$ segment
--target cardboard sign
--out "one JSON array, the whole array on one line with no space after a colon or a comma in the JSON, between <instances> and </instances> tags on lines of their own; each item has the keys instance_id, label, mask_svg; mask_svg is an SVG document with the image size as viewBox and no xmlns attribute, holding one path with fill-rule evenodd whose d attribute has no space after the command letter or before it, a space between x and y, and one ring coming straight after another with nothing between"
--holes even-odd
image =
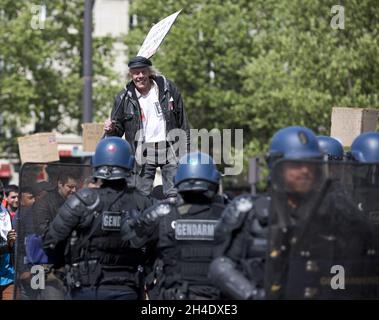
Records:
<instances>
[{"instance_id":1,"label":"cardboard sign","mask_svg":"<svg viewBox=\"0 0 379 320\"><path fill-rule=\"evenodd\" d=\"M20 157L22 163L29 162L35 162L33 163L42 162L51 162L60 160L58 150L58 146L56 138L55 133L39 133L35 134L17 138L18 142Z\"/></svg>"},{"instance_id":2,"label":"cardboard sign","mask_svg":"<svg viewBox=\"0 0 379 320\"><path fill-rule=\"evenodd\" d=\"M167 17L160 21L151 28L144 41L137 55L138 56L142 56L146 58L149 58L155 54L163 40L169 31L172 25L182 10L180 10L175 13Z\"/></svg>"},{"instance_id":3,"label":"cardboard sign","mask_svg":"<svg viewBox=\"0 0 379 320\"><path fill-rule=\"evenodd\" d=\"M94 152L96 148L97 143L100 141L104 133L103 126L103 124L97 123L84 123L83 125L82 123L83 135L83 151L85 151Z\"/></svg>"},{"instance_id":4,"label":"cardboard sign","mask_svg":"<svg viewBox=\"0 0 379 320\"><path fill-rule=\"evenodd\" d=\"M351 146L352 143L357 136L364 132L372 131L376 131L376 128L379 115L379 109L349 108L333 107L332 113L331 126L331 136L337 139L345 146Z\"/></svg>"}]
</instances>

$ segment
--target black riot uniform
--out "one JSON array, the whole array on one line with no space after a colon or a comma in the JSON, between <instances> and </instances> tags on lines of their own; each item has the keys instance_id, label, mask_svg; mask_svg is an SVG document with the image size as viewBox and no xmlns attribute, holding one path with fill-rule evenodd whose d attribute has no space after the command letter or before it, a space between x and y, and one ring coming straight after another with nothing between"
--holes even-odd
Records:
<instances>
[{"instance_id":1,"label":"black riot uniform","mask_svg":"<svg viewBox=\"0 0 379 320\"><path fill-rule=\"evenodd\" d=\"M77 291L86 288L103 287L103 291L117 289L134 299L139 293L142 268L148 259L148 252L143 249L132 249L127 242L121 240L120 233L121 216L135 210L142 210L150 204L145 198L129 191L117 191L111 188L102 188L100 189L82 189L73 196L69 198L61 209L52 224L44 242L45 248L49 250L53 249L59 241L70 238L69 252L66 253L66 262L69 266L67 272L66 280L73 297L78 295Z\"/></svg>"},{"instance_id":2,"label":"black riot uniform","mask_svg":"<svg viewBox=\"0 0 379 320\"><path fill-rule=\"evenodd\" d=\"M272 205L270 223L269 249L266 262L265 277L266 296L270 299L365 299L376 296L377 267L377 257L372 226L368 219L356 209L350 195L349 190L344 189L338 178L326 179L320 174L316 180L312 179L312 186L308 193L301 197L287 192L279 177L283 176L288 166L306 166L315 168L316 172L320 172L325 165L322 161L291 161L279 162L274 169L273 178L276 186L272 192ZM340 270L337 276L335 270Z\"/></svg>"},{"instance_id":3,"label":"black riot uniform","mask_svg":"<svg viewBox=\"0 0 379 320\"><path fill-rule=\"evenodd\" d=\"M69 244L66 251L66 283L73 299L120 299L133 300L140 297L143 281L142 276L143 268L149 257L149 252L142 248L137 249L131 248L128 242L122 240L120 234L121 219L125 215L134 215L150 206L152 202L132 189L128 189L124 178L125 168L121 167L123 157L127 157L130 147L126 141L117 137L103 139L98 146L93 161L96 177L102 176L104 180L102 186L98 189L82 189L70 197L59 210L57 215L50 226L44 238L44 248L51 255L59 242L69 239ZM100 151L103 156L108 150L112 154L105 158L105 166L96 156ZM121 157L117 158L119 153Z\"/></svg>"},{"instance_id":4,"label":"black riot uniform","mask_svg":"<svg viewBox=\"0 0 379 320\"><path fill-rule=\"evenodd\" d=\"M219 244L209 270L209 276L214 284L220 289L227 298L238 299L261 299L266 297L265 286L265 279L267 252L268 248L269 212L271 215L271 197L265 196L253 197L248 194L235 199L226 209L219 224L216 228L216 234ZM281 158L322 158L316 137L312 131L306 128L294 126L282 129L275 134L270 144L268 164L271 170L274 162Z\"/></svg>"},{"instance_id":5,"label":"black riot uniform","mask_svg":"<svg viewBox=\"0 0 379 320\"><path fill-rule=\"evenodd\" d=\"M136 234L129 241L137 247L155 241L158 252L158 259L155 265L155 273L151 275L151 281L147 284L155 283L155 287L150 293L151 298L156 299L174 300L181 299L219 299L219 290L213 286L207 276L209 265L213 256L214 244L214 229L225 207L225 197L215 194L218 187L219 176L211 159L209 164L193 164L193 159L200 157L202 153L192 153L186 156L188 161L185 163L181 160L175 180L180 197L176 203L162 202L148 209L136 220L123 223L122 235L131 235L130 228ZM187 167L192 162L191 169Z\"/></svg>"},{"instance_id":6,"label":"black riot uniform","mask_svg":"<svg viewBox=\"0 0 379 320\"><path fill-rule=\"evenodd\" d=\"M268 218L270 202L269 196L262 195L258 196L244 195L236 198L227 206L220 221L216 227L216 240L218 244L215 254L215 258L209 268L209 276L214 284L222 291L224 297L228 299L260 299L264 298L264 265L267 246Z\"/></svg>"}]
</instances>

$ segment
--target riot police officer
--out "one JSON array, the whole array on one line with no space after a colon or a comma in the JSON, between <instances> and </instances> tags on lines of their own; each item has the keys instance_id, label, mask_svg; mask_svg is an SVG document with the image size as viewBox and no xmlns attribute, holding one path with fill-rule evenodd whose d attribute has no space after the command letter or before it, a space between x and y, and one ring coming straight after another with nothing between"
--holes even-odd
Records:
<instances>
[{"instance_id":1,"label":"riot police officer","mask_svg":"<svg viewBox=\"0 0 379 320\"><path fill-rule=\"evenodd\" d=\"M357 204L360 211L364 211L364 207L374 206L377 201L376 196L379 186L379 173L376 165L379 163L379 132L367 132L359 135L353 142L349 153L349 157L355 165L353 173L353 184L354 186L353 195L357 201Z\"/></svg>"},{"instance_id":2,"label":"riot police officer","mask_svg":"<svg viewBox=\"0 0 379 320\"><path fill-rule=\"evenodd\" d=\"M366 235L369 249L366 255L362 255L361 260L362 265L366 264L365 276L367 285L358 298L372 298L377 299L379 296L379 290L376 282L371 280L378 277L377 266L379 262L379 240L377 235L379 231L378 222L379 217L378 214L379 207L377 198L379 193L379 171L377 167L379 163L379 132L364 132L355 138L351 145L350 150L347 154L348 160L351 160L350 164L349 199L351 199L355 206L359 215L367 225L365 232L361 232L362 235Z\"/></svg>"},{"instance_id":3,"label":"riot police officer","mask_svg":"<svg viewBox=\"0 0 379 320\"><path fill-rule=\"evenodd\" d=\"M378 204L377 197L379 193L379 171L377 167L379 163L379 132L365 132L356 137L351 146L350 156L354 163L353 182L354 188L352 194L359 211L364 213L367 218L377 227L379 205Z\"/></svg>"},{"instance_id":4,"label":"riot police officer","mask_svg":"<svg viewBox=\"0 0 379 320\"><path fill-rule=\"evenodd\" d=\"M209 276L214 284L218 286L227 298L238 299L261 299L265 298L264 281L264 274L267 245L268 224L271 199L268 195L255 196L243 195L234 199L226 208L219 223L216 227L216 238L219 244L209 270ZM315 134L308 128L297 126L292 126L280 130L273 136L268 153L268 164L271 170L275 162L280 159L320 159L322 155ZM299 194L305 194L312 187L308 183L313 174L311 169L306 165L299 163L298 165L287 169L289 173L288 185ZM291 204L296 208L301 197L296 197L294 192L293 197L289 198Z\"/></svg>"},{"instance_id":5,"label":"riot police officer","mask_svg":"<svg viewBox=\"0 0 379 320\"><path fill-rule=\"evenodd\" d=\"M131 248L127 242L121 240L120 229L122 215L137 214L151 205L151 201L128 187L126 180L133 166L134 159L131 148L128 142L118 137L110 137L102 140L98 143L95 153L92 159L93 177L103 181L100 188L83 188L68 198L49 227L44 239L44 249L50 255L54 255L56 246L67 239L69 244L66 250L66 282L72 299L121 299L131 300L138 299L141 292L143 265L147 262L149 251Z\"/></svg>"},{"instance_id":6,"label":"riot police officer","mask_svg":"<svg viewBox=\"0 0 379 320\"><path fill-rule=\"evenodd\" d=\"M343 160L344 158L344 150L342 144L336 139L332 137L326 136L317 136L319 147L321 151L327 158L327 160Z\"/></svg>"},{"instance_id":7,"label":"riot police officer","mask_svg":"<svg viewBox=\"0 0 379 320\"><path fill-rule=\"evenodd\" d=\"M332 178L335 182L332 188L337 188L342 191L345 188L339 186L340 184L344 185L349 182L349 178L344 177L345 160L348 160L348 155L344 151L342 143L338 140L332 137L328 136L317 136L319 147L324 156L325 164L323 167L324 172L322 173ZM337 180L339 182L337 185Z\"/></svg>"},{"instance_id":8,"label":"riot police officer","mask_svg":"<svg viewBox=\"0 0 379 320\"><path fill-rule=\"evenodd\" d=\"M184 299L218 299L219 291L212 285L207 277L209 264L212 259L214 244L214 228L225 206L225 198L217 193L220 181L220 174L217 170L212 158L206 154L198 152L194 152L186 155L180 159L178 168L175 178L175 185L180 196L177 202L162 202L144 211L142 215L134 220L125 220L122 227L123 239L128 239L137 247L153 241L157 241L158 258L156 265L156 273L153 277L155 284L152 298L169 300ZM135 231L135 237L130 239L130 228Z\"/></svg>"},{"instance_id":9,"label":"riot police officer","mask_svg":"<svg viewBox=\"0 0 379 320\"><path fill-rule=\"evenodd\" d=\"M379 132L365 132L356 137L352 144L350 153L353 159L361 163L379 163Z\"/></svg>"}]
</instances>

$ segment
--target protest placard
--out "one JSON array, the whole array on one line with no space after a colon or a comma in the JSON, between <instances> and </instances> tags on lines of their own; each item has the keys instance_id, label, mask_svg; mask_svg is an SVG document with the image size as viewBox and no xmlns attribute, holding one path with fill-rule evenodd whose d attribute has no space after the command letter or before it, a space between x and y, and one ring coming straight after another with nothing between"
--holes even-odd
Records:
<instances>
[{"instance_id":1,"label":"protest placard","mask_svg":"<svg viewBox=\"0 0 379 320\"><path fill-rule=\"evenodd\" d=\"M171 27L182 10L180 10L160 21L151 28L144 41L137 55L138 56L142 56L146 58L149 58L155 54Z\"/></svg>"},{"instance_id":2,"label":"protest placard","mask_svg":"<svg viewBox=\"0 0 379 320\"><path fill-rule=\"evenodd\" d=\"M345 146L350 146L354 139L360 134L364 132L371 131L376 131L376 128L379 115L379 109L357 108L333 107L332 113L331 126L331 136L338 139Z\"/></svg>"},{"instance_id":3,"label":"protest placard","mask_svg":"<svg viewBox=\"0 0 379 320\"><path fill-rule=\"evenodd\" d=\"M91 152L95 151L97 143L99 142L102 137L104 133L103 126L103 124L97 123L84 123L83 125L82 123L83 135L83 151L87 151Z\"/></svg>"},{"instance_id":4,"label":"protest placard","mask_svg":"<svg viewBox=\"0 0 379 320\"><path fill-rule=\"evenodd\" d=\"M20 157L22 163L29 162L48 162L59 161L59 157L58 146L55 133L49 132L51 133L38 133L18 138L18 142Z\"/></svg>"}]
</instances>

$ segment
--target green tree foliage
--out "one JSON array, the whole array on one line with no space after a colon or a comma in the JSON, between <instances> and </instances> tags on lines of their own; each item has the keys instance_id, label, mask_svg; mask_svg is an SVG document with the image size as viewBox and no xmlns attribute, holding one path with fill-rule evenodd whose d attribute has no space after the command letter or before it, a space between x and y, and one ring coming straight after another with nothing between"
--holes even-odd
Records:
<instances>
[{"instance_id":1,"label":"green tree foliage","mask_svg":"<svg viewBox=\"0 0 379 320\"><path fill-rule=\"evenodd\" d=\"M378 55L372 53L379 50L378 36L379 26L373 21L379 21L378 3L374 1L348 1L345 6L345 29L334 30L329 24L332 18L331 9L335 3L331 1L323 1L321 6L317 1L291 1L282 6L283 2L278 3L276 12L271 18L279 22L277 27L266 30L265 34L257 44L261 49L261 54L256 57L251 57L244 73L243 89L244 93L242 101L243 105L248 106L245 119L252 135L252 141L258 146L266 145L274 131L285 126L298 124L308 126L320 134L329 134L331 110L333 106L375 107L379 106L377 91L379 83L375 66L379 63Z\"/></svg>"},{"instance_id":2,"label":"green tree foliage","mask_svg":"<svg viewBox=\"0 0 379 320\"><path fill-rule=\"evenodd\" d=\"M32 8L39 2L0 0L0 65L0 100L2 124L0 130L0 146L3 151L17 151L15 138L20 135L20 129L30 122L31 117L36 119L35 132L57 130L63 133L72 130L78 134L82 111L82 54L84 1L80 0L63 1L59 0L53 0L46 2L46 19L43 25L38 20L38 12ZM115 77L110 68L113 58L109 52L114 40L108 37L93 39L93 82L93 97L94 111L96 112L111 102L115 91L109 84ZM11 133L13 140L5 140L6 132ZM69 118L77 124L73 129L71 124L66 122Z\"/></svg>"},{"instance_id":3,"label":"green tree foliage","mask_svg":"<svg viewBox=\"0 0 379 320\"><path fill-rule=\"evenodd\" d=\"M278 1L274 0L169 0L163 1L133 0L132 11L137 15L139 24L130 34L127 40L131 55L135 54L151 26L166 16L178 10L183 9L157 54L152 59L161 71L176 82L183 93L192 126L198 128L244 128L245 157L255 153L262 153L267 147L270 138L277 129L290 125L304 125L314 129L319 134L329 134L331 110L333 106L378 107L379 71L379 4L377 0L344 1L345 29L333 29L330 24L333 16L330 9L337 3L332 0L317 1L311 0Z\"/></svg>"},{"instance_id":4,"label":"green tree foliage","mask_svg":"<svg viewBox=\"0 0 379 320\"><path fill-rule=\"evenodd\" d=\"M184 9L158 52L153 58L154 64L168 77L174 80L182 91L192 127L197 128L244 128L245 157L264 152L271 136L278 128L296 124L308 126L320 134L329 134L331 108L337 106L377 107L379 83L379 5L377 0L352 0L339 3L344 6L345 28L337 31L331 27L333 0L316 1L312 0L164 0L133 0L130 13L138 16L138 24L126 37L130 55L135 55L145 36L153 24L180 9ZM22 125L33 115L38 119L37 131L56 129L63 132L67 130L62 120L67 116L73 119L81 119L82 57L82 21L84 4L82 0L48 0L45 29L31 29L31 4L26 1L0 0L0 101L2 121L0 132L0 143L4 143L4 130L10 131L15 136ZM110 70L112 38L94 40L94 107L99 116L104 117L118 88L109 85L115 77Z\"/></svg>"}]
</instances>

